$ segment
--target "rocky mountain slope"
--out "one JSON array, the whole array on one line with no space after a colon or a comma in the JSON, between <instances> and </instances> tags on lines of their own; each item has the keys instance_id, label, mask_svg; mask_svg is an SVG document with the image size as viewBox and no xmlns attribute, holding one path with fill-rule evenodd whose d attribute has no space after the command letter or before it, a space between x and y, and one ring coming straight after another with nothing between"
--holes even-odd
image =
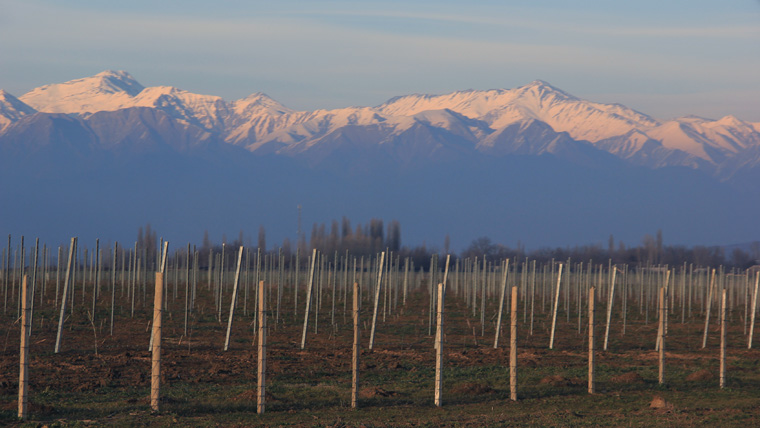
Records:
<instances>
[{"instance_id":1,"label":"rocky mountain slope","mask_svg":"<svg viewBox=\"0 0 760 428\"><path fill-rule=\"evenodd\" d=\"M8 201L0 212L0 224L11 233L38 234L41 227L60 239L81 229L97 237L102 229L129 236L145 221L189 241L205 228L235 234L264 224L275 241L295 231L295 206L304 206L305 223L349 216L360 222L372 217L397 218L406 229L409 242L440 241L446 233L462 246L477 236L488 235L498 242L514 243L519 238L533 246L606 240L610 234L627 241L661 229L675 242L720 244L755 240L760 189L760 125L729 116L715 120L690 116L663 121L618 104L603 104L579 99L541 80L513 89L459 91L441 95L413 94L394 98L378 106L308 111L293 110L260 92L232 102L171 87L145 87L124 71L105 71L94 76L37 88L17 98L0 89L0 200Z\"/></svg>"}]
</instances>

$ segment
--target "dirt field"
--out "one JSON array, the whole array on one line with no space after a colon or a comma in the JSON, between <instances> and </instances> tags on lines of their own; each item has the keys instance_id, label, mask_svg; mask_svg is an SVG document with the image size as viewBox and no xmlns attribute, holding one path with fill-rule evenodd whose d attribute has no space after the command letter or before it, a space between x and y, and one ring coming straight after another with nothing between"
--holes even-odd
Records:
<instances>
[{"instance_id":1,"label":"dirt field","mask_svg":"<svg viewBox=\"0 0 760 428\"><path fill-rule=\"evenodd\" d=\"M256 415L256 352L252 313L244 314L240 303L233 326L229 351L223 352L230 296L223 297L223 322L217 321L212 293L199 286L198 305L190 321L189 336L183 336L184 295L168 293L169 310L164 315L161 412L151 414L148 400L150 384L149 311L139 298L134 318L130 318L129 301L117 294L114 335L109 334L110 296L104 292L92 323L87 312L93 298L77 294L73 312L66 321L61 354L53 354L57 316L51 295L36 307L31 342L30 421L20 424L17 419L19 326L14 305L2 320L0 366L0 424L37 426L104 425L144 426L185 425L210 426L631 426L754 426L760 422L760 351L747 349L743 308L729 314L728 388L718 389L719 325L712 321L707 349L701 349L704 318L697 310L681 325L679 307L673 308L666 341L666 385L659 385L655 339L658 325L651 313L647 324L636 303L629 304L625 336L620 309L614 312L608 351L602 351L605 319L604 304L597 305L597 394L587 395L587 333L585 303L579 333L577 308L559 312L554 350L548 349L551 318L548 305L537 304L532 336L528 316L519 309L518 361L519 367L518 402L509 401L509 324L505 315L499 349L493 349L496 301L488 299L484 327L459 295L449 293L446 300L443 407L433 406L434 356L433 336L429 335L428 295L424 290L412 293L405 307L400 301L393 311L381 304L374 350L367 350L372 307L366 294L362 309L362 337L360 410L350 409L352 320L341 299L335 302L335 326L331 326L331 293L323 291L318 325L310 318L306 349L300 350L305 292L300 294L297 315L291 295L283 295L278 325L276 321L274 291L269 295L266 414Z\"/></svg>"}]
</instances>

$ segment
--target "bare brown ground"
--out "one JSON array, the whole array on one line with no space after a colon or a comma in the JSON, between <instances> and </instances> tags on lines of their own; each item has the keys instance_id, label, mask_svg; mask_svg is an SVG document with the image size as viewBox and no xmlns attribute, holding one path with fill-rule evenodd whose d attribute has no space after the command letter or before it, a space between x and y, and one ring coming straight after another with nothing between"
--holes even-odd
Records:
<instances>
[{"instance_id":1,"label":"bare brown ground","mask_svg":"<svg viewBox=\"0 0 760 428\"><path fill-rule=\"evenodd\" d=\"M149 308L139 306L134 318L130 317L126 301L118 303L113 336L108 331L108 296L103 296L95 320L91 324L79 297L65 325L61 354L53 354L57 314L48 298L35 315L31 344L30 388L33 394L44 390L96 392L103 388L122 389L148 386L150 381ZM174 299L169 293L170 310L165 314L162 356L162 381L165 388L188 383L224 385L255 384L257 356L252 314L244 314L241 303L234 321L230 351L223 351L229 301L225 301L222 321L216 321L214 309L201 303L190 320L189 336L183 334L183 298ZM309 325L306 350L300 349L304 296L300 296L298 312L295 317L289 295L283 298L279 324L275 322L274 297L270 300L267 375L274 382L281 376L309 379L338 379L350 373L351 343L350 312L344 312L342 300L336 303L336 326L330 327L330 299L326 294L319 316L319 325L316 334L313 315ZM380 314L374 351L367 350L371 304L365 301L363 311L361 371L397 373L434 366L433 338L428 335L427 295L421 293L404 308L400 303L395 310ZM474 318L462 299L451 293L447 302L445 365L454 368L508 366L508 328L502 326L502 347L493 349L495 303L489 302L484 335L478 316ZM518 359L521 370L550 370L583 369L587 358L585 317L578 332L577 311L571 310L570 322L561 314L554 349L548 350L550 319L549 312L537 307L533 335L529 334L527 320L520 314L519 348ZM656 369L657 357L654 347L657 324L653 318L646 324L636 309L631 309L625 336L619 314L614 317L608 351L597 351L597 363L621 374L609 378L610 383L631 384L644 382L640 375L627 373L631 367L647 367ZM695 364L714 364L717 358L718 326L712 325L708 349L701 349L702 318L696 313L687 323L671 322L667 340L666 359L671 366L687 369ZM2 317L0 365L0 395L13 396L18 388L19 323L14 317ZM760 352L746 349L741 313L738 308L732 315L729 334L729 363L760 359ZM483 379L451 385L451 393L466 395L492 394L492 387ZM585 379L556 373L534 382L559 387L583 387ZM396 392L377 386L366 386L360 391L363 398L393 397ZM255 398L255 391L248 390L229 399L248 402ZM31 407L38 414L48 413L51 408ZM597 337L603 337L604 325L597 326ZM699 377L690 380L711 380L701 371ZM5 403L5 410L15 409L15 403ZM214 301L207 295L198 302ZM748 370L739 364L734 370Z\"/></svg>"}]
</instances>

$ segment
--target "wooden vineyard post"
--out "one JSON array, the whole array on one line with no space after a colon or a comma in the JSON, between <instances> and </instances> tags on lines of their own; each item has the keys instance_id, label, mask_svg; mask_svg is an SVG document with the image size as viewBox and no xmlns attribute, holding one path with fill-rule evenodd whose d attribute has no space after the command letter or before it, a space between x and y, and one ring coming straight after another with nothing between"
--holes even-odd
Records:
<instances>
[{"instance_id":1,"label":"wooden vineyard post","mask_svg":"<svg viewBox=\"0 0 760 428\"><path fill-rule=\"evenodd\" d=\"M10 263L11 241L11 236L9 233L8 238L8 243L7 250L4 250L4 257L3 261L4 265L3 275L4 299L4 306L3 315L5 315L7 310L8 298L8 287L9 273ZM60 248L59 246L58 268L60 271ZM58 289L56 289L56 306L57 308L57 303Z\"/></svg>"},{"instance_id":2,"label":"wooden vineyard post","mask_svg":"<svg viewBox=\"0 0 760 428\"><path fill-rule=\"evenodd\" d=\"M550 343L549 348L553 349L557 316L557 312L558 308L560 293L560 287L562 274L563 264L559 263L556 291L554 302L552 322L551 332L550 337Z\"/></svg>"},{"instance_id":3,"label":"wooden vineyard post","mask_svg":"<svg viewBox=\"0 0 760 428\"><path fill-rule=\"evenodd\" d=\"M378 307L380 295L380 291L382 286L382 278L385 252L382 251L380 261L378 267L378 276L377 285L375 291L375 296L373 314L369 343L368 347L371 351L373 349L375 333L376 329L376 324L378 311Z\"/></svg>"},{"instance_id":4,"label":"wooden vineyard post","mask_svg":"<svg viewBox=\"0 0 760 428\"><path fill-rule=\"evenodd\" d=\"M661 337L664 337L667 333L667 323L668 323L667 319L668 315L667 308L667 301L666 299L665 314L665 319L661 326L658 323L658 333L656 345L655 350L659 350L660 342ZM668 294L668 286L669 284L671 271L667 269L665 281L664 285L666 298ZM661 333L660 329L664 329Z\"/></svg>"},{"instance_id":5,"label":"wooden vineyard post","mask_svg":"<svg viewBox=\"0 0 760 428\"><path fill-rule=\"evenodd\" d=\"M703 338L702 349L706 347L708 332L710 316L711 304L715 282L715 269L712 270L710 285L706 305L706 311L705 326Z\"/></svg>"},{"instance_id":6,"label":"wooden vineyard post","mask_svg":"<svg viewBox=\"0 0 760 428\"><path fill-rule=\"evenodd\" d=\"M359 296L358 283L354 281L353 288L353 328L354 326L352 361L352 382L351 407L355 409L358 408L358 387L359 365L360 341L359 304Z\"/></svg>"},{"instance_id":7,"label":"wooden vineyard post","mask_svg":"<svg viewBox=\"0 0 760 428\"><path fill-rule=\"evenodd\" d=\"M266 354L266 307L264 281L260 281L258 289L258 326L257 379L257 414L263 414L265 411L265 394Z\"/></svg>"},{"instance_id":8,"label":"wooden vineyard post","mask_svg":"<svg viewBox=\"0 0 760 428\"><path fill-rule=\"evenodd\" d=\"M100 252L99 243L99 239L96 239L96 245L94 253L94 257L91 256L91 262L94 264L91 267L91 273L90 273L92 284L92 294L93 298L92 303L92 308L91 321L94 324L97 299L99 292L99 283L98 279L99 273L98 266L99 268L99 258ZM92 276L94 272L94 279Z\"/></svg>"},{"instance_id":9,"label":"wooden vineyard post","mask_svg":"<svg viewBox=\"0 0 760 428\"><path fill-rule=\"evenodd\" d=\"M511 315L510 342L510 399L513 401L517 401L517 313L518 287L513 285L511 296Z\"/></svg>"},{"instance_id":10,"label":"wooden vineyard post","mask_svg":"<svg viewBox=\"0 0 760 428\"><path fill-rule=\"evenodd\" d=\"M726 378L726 335L727 331L726 320L726 300L727 290L723 287L721 298L720 318L721 330L720 355L719 387L722 389L725 388Z\"/></svg>"},{"instance_id":11,"label":"wooden vineyard post","mask_svg":"<svg viewBox=\"0 0 760 428\"><path fill-rule=\"evenodd\" d=\"M244 247L240 245L238 255L236 271L233 288L233 292L230 307L227 330L226 334L224 347L224 351L228 350L229 343L232 323L233 322L234 312L237 297L238 293L240 274L242 258Z\"/></svg>"},{"instance_id":12,"label":"wooden vineyard post","mask_svg":"<svg viewBox=\"0 0 760 428\"><path fill-rule=\"evenodd\" d=\"M665 335L665 330L664 326L666 313L665 308L666 308L665 293L665 287L661 287L659 294L659 323L658 336L659 354L658 358L659 364L659 384L664 384L665 380L665 343L664 339Z\"/></svg>"},{"instance_id":13,"label":"wooden vineyard post","mask_svg":"<svg viewBox=\"0 0 760 428\"><path fill-rule=\"evenodd\" d=\"M305 348L306 337L307 331L309 314L310 310L311 301L313 286L314 272L316 261L316 249L313 249L313 254L311 259L311 263L309 276L309 280L307 289L306 304L305 310L301 344L301 349Z\"/></svg>"},{"instance_id":14,"label":"wooden vineyard post","mask_svg":"<svg viewBox=\"0 0 760 428\"><path fill-rule=\"evenodd\" d=\"M69 295L69 287L71 276L73 257L76 246L77 237L73 237L71 240L68 258L66 274L64 281L64 287L61 302L59 321L54 352L59 354L62 336L62 329L65 318L66 307Z\"/></svg>"},{"instance_id":15,"label":"wooden vineyard post","mask_svg":"<svg viewBox=\"0 0 760 428\"><path fill-rule=\"evenodd\" d=\"M605 332L604 345L603 350L606 351L608 346L608 340L611 320L613 301L614 303L614 298L615 284L617 269L615 266L612 274L611 285L609 295L607 310L606 327Z\"/></svg>"},{"instance_id":16,"label":"wooden vineyard post","mask_svg":"<svg viewBox=\"0 0 760 428\"><path fill-rule=\"evenodd\" d=\"M588 394L595 394L595 313L595 287L590 287L588 297L588 327L589 331L588 336Z\"/></svg>"},{"instance_id":17,"label":"wooden vineyard post","mask_svg":"<svg viewBox=\"0 0 760 428\"><path fill-rule=\"evenodd\" d=\"M188 243L186 256L185 271L185 299L184 322L184 326L183 335L187 336L189 312L190 296L190 257L191 251L190 244ZM246 299L247 297L247 286L246 288Z\"/></svg>"},{"instance_id":18,"label":"wooden vineyard post","mask_svg":"<svg viewBox=\"0 0 760 428\"><path fill-rule=\"evenodd\" d=\"M752 348L753 335L756 315L757 304L758 294L758 287L760 284L760 272L756 272L756 278L752 300L751 319L749 335L748 340L748 349Z\"/></svg>"},{"instance_id":19,"label":"wooden vineyard post","mask_svg":"<svg viewBox=\"0 0 760 428\"><path fill-rule=\"evenodd\" d=\"M409 264L409 257L405 258L405 270L403 284L403 297L402 302L403 306L406 306L406 301L408 289Z\"/></svg>"},{"instance_id":20,"label":"wooden vineyard post","mask_svg":"<svg viewBox=\"0 0 760 428\"><path fill-rule=\"evenodd\" d=\"M442 283L444 288L444 292L446 290L446 286L449 268L450 258L450 254L447 254L446 262L445 267L443 281ZM438 339L436 336L436 340L434 341L434 346L437 346L438 341L437 340Z\"/></svg>"},{"instance_id":21,"label":"wooden vineyard post","mask_svg":"<svg viewBox=\"0 0 760 428\"><path fill-rule=\"evenodd\" d=\"M509 259L506 259L504 270L502 277L502 282L500 292L500 296L498 314L497 318L496 329L493 348L497 349L498 347L500 332L503 310L503 306L504 298L506 293L507 279L507 274L509 266Z\"/></svg>"},{"instance_id":22,"label":"wooden vineyard post","mask_svg":"<svg viewBox=\"0 0 760 428\"><path fill-rule=\"evenodd\" d=\"M25 260L24 237L22 234L20 245L20 252L19 256L20 260L20 270L19 275L23 276L26 272L25 267L26 265ZM21 293L19 289L19 293L17 301L17 318L20 318L21 312Z\"/></svg>"},{"instance_id":23,"label":"wooden vineyard post","mask_svg":"<svg viewBox=\"0 0 760 428\"><path fill-rule=\"evenodd\" d=\"M22 298L21 326L20 349L19 395L18 400L18 418L24 420L27 418L28 397L28 388L29 342L29 327L30 317L28 289L28 276L24 275L22 281L21 300Z\"/></svg>"},{"instance_id":24,"label":"wooden vineyard post","mask_svg":"<svg viewBox=\"0 0 760 428\"><path fill-rule=\"evenodd\" d=\"M29 329L27 330L27 334L31 335L31 326L33 325L34 305L34 301L35 289L37 281L36 279L37 273L38 260L39 248L39 238L36 238L36 241L33 259L32 271L31 284L31 298L29 302L30 306L29 321Z\"/></svg>"},{"instance_id":25,"label":"wooden vineyard post","mask_svg":"<svg viewBox=\"0 0 760 428\"><path fill-rule=\"evenodd\" d=\"M166 270L167 261L168 253L168 247L169 241L163 241L161 245L164 248L160 256L159 263L160 271L159 271L162 275L162 279L165 274ZM154 330L151 331L151 335L148 350L150 351L153 349L154 337ZM162 293L162 300L163 298L163 291ZM161 301L164 303L169 303L165 302ZM168 286L168 279L167 284ZM138 266L139 269L139 263Z\"/></svg>"},{"instance_id":26,"label":"wooden vineyard post","mask_svg":"<svg viewBox=\"0 0 760 428\"><path fill-rule=\"evenodd\" d=\"M443 315L444 293L443 284L439 282L438 287L437 314L437 323L436 344L435 348L436 354L436 362L435 387L434 403L436 407L441 407L442 403L441 399L442 391L442 382L443 338Z\"/></svg>"},{"instance_id":27,"label":"wooden vineyard post","mask_svg":"<svg viewBox=\"0 0 760 428\"><path fill-rule=\"evenodd\" d=\"M116 272L117 258L118 246L118 242L115 242L114 245L112 262L111 269L111 299L110 322L110 335L113 336L114 317L115 303L115 298ZM123 289L123 282L122 284L122 291Z\"/></svg>"},{"instance_id":28,"label":"wooden vineyard post","mask_svg":"<svg viewBox=\"0 0 760 428\"><path fill-rule=\"evenodd\" d=\"M163 274L157 271L155 278L155 292L152 337L152 355L151 378L151 395L150 400L151 410L155 412L159 411L160 386L161 376L161 348L163 291Z\"/></svg>"}]
</instances>

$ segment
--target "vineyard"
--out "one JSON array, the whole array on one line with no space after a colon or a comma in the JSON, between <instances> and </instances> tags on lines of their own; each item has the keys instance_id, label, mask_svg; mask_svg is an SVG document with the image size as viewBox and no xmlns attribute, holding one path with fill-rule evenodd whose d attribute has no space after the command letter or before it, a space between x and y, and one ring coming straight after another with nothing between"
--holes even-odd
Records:
<instances>
[{"instance_id":1,"label":"vineyard","mask_svg":"<svg viewBox=\"0 0 760 428\"><path fill-rule=\"evenodd\" d=\"M164 242L151 251L123 247L79 249L75 237L68 246L49 250L45 247L5 249L0 279L3 302L0 384L0 423L57 426L97 424L138 425L441 426L517 425L521 426L696 425L747 426L760 418L760 353L752 347L760 272L727 270L719 266L617 266L608 261L455 259L434 255L427 270L389 251L372 257L300 251L290 255L240 247L203 252L189 246L172 249Z\"/></svg>"}]
</instances>

